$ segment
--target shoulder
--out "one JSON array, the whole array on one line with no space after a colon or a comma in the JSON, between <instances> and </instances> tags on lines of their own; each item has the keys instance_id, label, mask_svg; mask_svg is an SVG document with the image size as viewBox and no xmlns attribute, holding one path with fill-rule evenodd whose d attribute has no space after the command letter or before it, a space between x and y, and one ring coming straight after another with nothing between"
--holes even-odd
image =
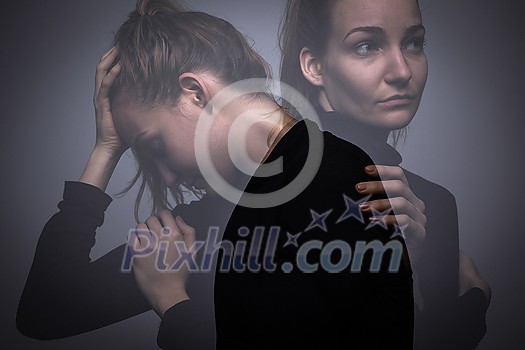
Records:
<instances>
[{"instance_id":1,"label":"shoulder","mask_svg":"<svg viewBox=\"0 0 525 350\"><path fill-rule=\"evenodd\" d=\"M350 198L356 202L362 199L363 196L357 193L355 185L360 182L373 181L374 179L367 174L364 169L367 166L373 164L373 162L366 152L354 144L336 136L329 132L325 131L321 132L323 139L323 144L322 155L315 174L309 183L301 194L293 203L297 206L297 201L318 207L320 211L322 206L338 206L334 203L344 206L344 198ZM294 177L298 175L295 171L285 171L287 174L287 183L293 180L290 176ZM302 150L307 149L306 152L314 152L318 150L314 149L308 149L308 146L301 146ZM298 171L297 166L294 166L294 170ZM303 162L299 162L302 167Z\"/></svg>"},{"instance_id":2,"label":"shoulder","mask_svg":"<svg viewBox=\"0 0 525 350\"><path fill-rule=\"evenodd\" d=\"M359 161L366 163L373 162L368 154L356 145L336 135L329 131L322 131L316 123L308 120L304 120L296 123L280 142L273 153L280 155L283 153L294 154L298 156L317 151L322 151L323 159L330 158L336 158L351 157Z\"/></svg>"},{"instance_id":3,"label":"shoulder","mask_svg":"<svg viewBox=\"0 0 525 350\"><path fill-rule=\"evenodd\" d=\"M326 131L321 131L315 122L305 120L297 123L282 139L271 154L267 161L272 162L282 156L283 166L282 172L279 176L267 178L263 181L270 181L279 186L287 185L298 177L304 177L314 182L321 182L325 191L329 189L332 185L336 185L339 189L345 184L352 187L359 181L366 181L370 180L364 169L367 165L374 164L367 153L357 146Z\"/></svg>"},{"instance_id":4,"label":"shoulder","mask_svg":"<svg viewBox=\"0 0 525 350\"><path fill-rule=\"evenodd\" d=\"M425 202L426 208L433 208L436 212L438 207L440 212L444 211L457 212L457 206L455 197L448 189L441 185L433 182L423 177L405 169L403 169L409 185L415 195Z\"/></svg>"},{"instance_id":5,"label":"shoulder","mask_svg":"<svg viewBox=\"0 0 525 350\"><path fill-rule=\"evenodd\" d=\"M324 133L324 142L325 146L324 159L339 162L341 167L359 167L361 172L365 166L373 164L373 160L371 158L366 152L356 145L329 132L325 131Z\"/></svg>"},{"instance_id":6,"label":"shoulder","mask_svg":"<svg viewBox=\"0 0 525 350\"><path fill-rule=\"evenodd\" d=\"M408 170L403 168L404 173L411 188L420 192L425 193L436 195L442 197L443 199L454 200L454 196L448 189L441 185L437 183L431 181L423 177Z\"/></svg>"},{"instance_id":7,"label":"shoulder","mask_svg":"<svg viewBox=\"0 0 525 350\"><path fill-rule=\"evenodd\" d=\"M372 164L370 157L357 146L336 136L329 132L319 130L317 124L307 121L301 121L296 124L279 142L265 162L274 163L282 167L276 175L266 176L256 172L245 191L249 193L268 194L273 195L278 192L282 194L292 194L286 202L294 208L298 208L306 205L317 211L327 207L332 208L334 202L344 207L344 199L348 197L355 201L362 199L355 189L356 183L374 180L363 170L366 166Z\"/></svg>"}]
</instances>

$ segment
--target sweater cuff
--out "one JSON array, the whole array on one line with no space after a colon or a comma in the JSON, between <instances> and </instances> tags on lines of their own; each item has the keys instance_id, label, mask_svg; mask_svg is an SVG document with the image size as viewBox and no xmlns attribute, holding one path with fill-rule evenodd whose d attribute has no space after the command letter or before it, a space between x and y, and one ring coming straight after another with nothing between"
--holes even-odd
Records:
<instances>
[{"instance_id":1,"label":"sweater cuff","mask_svg":"<svg viewBox=\"0 0 525 350\"><path fill-rule=\"evenodd\" d=\"M81 205L85 205L97 211L106 211L112 201L112 198L97 187L86 183L75 181L66 181L64 187L63 198L65 201L74 202Z\"/></svg>"},{"instance_id":2,"label":"sweater cuff","mask_svg":"<svg viewBox=\"0 0 525 350\"><path fill-rule=\"evenodd\" d=\"M162 349L168 349L175 348L175 342L179 340L178 332L183 331L185 327L182 323L186 317L183 316L187 315L191 315L193 311L192 308L192 302L189 300L184 300L174 305L165 312L160 325L157 337L157 345Z\"/></svg>"},{"instance_id":3,"label":"sweater cuff","mask_svg":"<svg viewBox=\"0 0 525 350\"><path fill-rule=\"evenodd\" d=\"M99 227L103 224L105 212L112 200L111 197L95 186L80 182L67 181L64 188L63 199L59 204L58 207L62 213L66 215L67 218L75 220L66 222L62 224L67 226L66 224L74 226L78 225L79 218L86 218L86 222L88 226L95 225L93 226Z\"/></svg>"},{"instance_id":4,"label":"sweater cuff","mask_svg":"<svg viewBox=\"0 0 525 350\"><path fill-rule=\"evenodd\" d=\"M462 306L463 310L471 314L478 319L484 319L489 306L485 294L482 289L478 287L474 287L468 291L463 295L459 298L459 302Z\"/></svg>"},{"instance_id":5,"label":"sweater cuff","mask_svg":"<svg viewBox=\"0 0 525 350\"><path fill-rule=\"evenodd\" d=\"M166 311L162 319L157 338L157 345L164 350L174 349L197 350L204 350L215 349L215 332L214 313L209 310L203 310L203 305L193 299L183 301L173 306Z\"/></svg>"}]
</instances>

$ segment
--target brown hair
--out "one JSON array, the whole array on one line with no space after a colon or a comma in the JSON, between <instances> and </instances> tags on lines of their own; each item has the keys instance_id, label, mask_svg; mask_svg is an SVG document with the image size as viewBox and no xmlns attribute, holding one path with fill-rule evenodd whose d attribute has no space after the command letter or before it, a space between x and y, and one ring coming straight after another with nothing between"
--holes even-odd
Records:
<instances>
[{"instance_id":1,"label":"brown hair","mask_svg":"<svg viewBox=\"0 0 525 350\"><path fill-rule=\"evenodd\" d=\"M293 87L303 94L308 101L315 107L319 107L319 88L313 85L303 76L300 65L299 58L301 50L305 47L309 48L315 55L322 56L326 50L327 38L330 34L331 30L331 11L334 5L337 0L288 0L280 25L279 32L279 44L281 52L280 77L281 81Z\"/></svg>"},{"instance_id":2,"label":"brown hair","mask_svg":"<svg viewBox=\"0 0 525 350\"><path fill-rule=\"evenodd\" d=\"M185 6L175 1L165 0L138 0L135 10L129 15L129 19L119 27L114 39L114 44L118 50L118 59L121 65L121 70L112 87L111 95L112 101L122 92L130 94L146 107L164 104L176 105L181 91L177 77L186 72L210 72L226 84L249 78L267 78L271 76L270 66L248 43L245 37L227 21L201 12L186 11ZM138 221L139 206L146 187L150 190L153 199L152 212L169 207L168 190L154 164L135 153L138 166L137 173L129 185L120 194L126 193L135 185L138 180L142 180L135 204L135 217ZM171 192L178 205L183 201L184 188L192 188L182 183L178 190Z\"/></svg>"}]
</instances>

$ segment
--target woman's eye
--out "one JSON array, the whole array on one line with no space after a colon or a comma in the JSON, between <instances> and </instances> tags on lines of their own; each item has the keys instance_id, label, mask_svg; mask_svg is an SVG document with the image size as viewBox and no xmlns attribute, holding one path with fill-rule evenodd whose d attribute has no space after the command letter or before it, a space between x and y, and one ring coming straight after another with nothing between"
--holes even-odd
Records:
<instances>
[{"instance_id":1,"label":"woman's eye","mask_svg":"<svg viewBox=\"0 0 525 350\"><path fill-rule=\"evenodd\" d=\"M362 42L357 45L355 50L357 54L362 55L366 55L375 52L379 50L379 48L375 43L371 42Z\"/></svg>"},{"instance_id":2,"label":"woman's eye","mask_svg":"<svg viewBox=\"0 0 525 350\"><path fill-rule=\"evenodd\" d=\"M426 39L424 38L417 38L410 40L408 43L403 46L403 49L415 52L422 52L426 43Z\"/></svg>"}]
</instances>

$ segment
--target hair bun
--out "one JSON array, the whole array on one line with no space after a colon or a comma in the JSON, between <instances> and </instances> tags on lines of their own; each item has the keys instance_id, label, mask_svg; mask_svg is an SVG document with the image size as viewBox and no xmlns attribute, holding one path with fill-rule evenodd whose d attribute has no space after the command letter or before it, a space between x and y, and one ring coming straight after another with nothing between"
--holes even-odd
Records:
<instances>
[{"instance_id":1,"label":"hair bun","mask_svg":"<svg viewBox=\"0 0 525 350\"><path fill-rule=\"evenodd\" d=\"M172 0L138 0L136 5L136 9L132 15L139 16L152 16L158 13L164 13L171 14L183 12L187 12L187 6L180 1Z\"/></svg>"}]
</instances>

